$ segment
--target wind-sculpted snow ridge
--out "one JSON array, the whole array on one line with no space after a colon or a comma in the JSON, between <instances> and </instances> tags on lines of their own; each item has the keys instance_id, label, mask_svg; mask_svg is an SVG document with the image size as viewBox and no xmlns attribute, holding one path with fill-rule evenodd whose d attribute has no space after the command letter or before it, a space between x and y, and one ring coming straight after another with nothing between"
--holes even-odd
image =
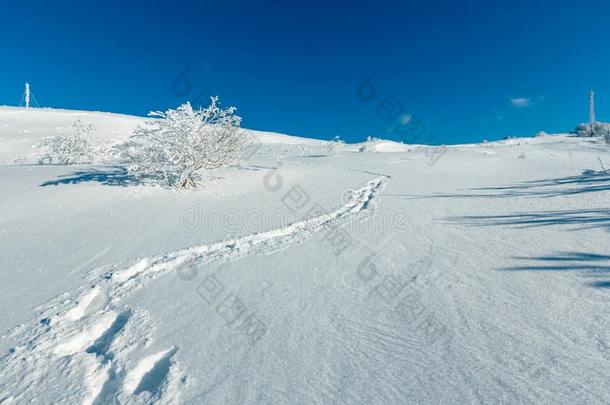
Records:
<instances>
[{"instance_id":1,"label":"wind-sculpted snow ridge","mask_svg":"<svg viewBox=\"0 0 610 405\"><path fill-rule=\"evenodd\" d=\"M295 243L299 243L321 230L338 224L342 221L369 208L375 193L389 177L383 176L370 181L362 188L354 191L350 199L334 211L318 213L288 226L209 245L201 245L150 258L144 258L129 267L104 273L93 272L88 284L76 291L58 297L42 308L36 324L22 325L11 336L22 343L0 359L0 403L20 403L34 401L45 403L79 403L91 404L114 403L177 403L187 379L172 357L180 350L177 346L156 344L151 332L155 328L148 314L141 310L127 307L123 299L158 277L172 271L195 270L206 264L216 263L254 254L269 254Z\"/></svg>"}]
</instances>

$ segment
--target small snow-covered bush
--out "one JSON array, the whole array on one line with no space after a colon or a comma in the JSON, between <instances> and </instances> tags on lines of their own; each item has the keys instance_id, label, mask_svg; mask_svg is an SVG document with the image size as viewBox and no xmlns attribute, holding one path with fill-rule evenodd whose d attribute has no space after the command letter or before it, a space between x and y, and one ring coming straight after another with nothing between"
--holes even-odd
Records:
<instances>
[{"instance_id":1,"label":"small snow-covered bush","mask_svg":"<svg viewBox=\"0 0 610 405\"><path fill-rule=\"evenodd\" d=\"M341 146L345 144L345 142L339 137L341 136L335 136L332 140L327 143L326 146L327 155L334 155L337 151L337 149Z\"/></svg>"},{"instance_id":2,"label":"small snow-covered bush","mask_svg":"<svg viewBox=\"0 0 610 405\"><path fill-rule=\"evenodd\" d=\"M368 136L366 140L358 149L359 152L371 152L375 150L375 146L381 141L378 138L374 137Z\"/></svg>"},{"instance_id":3,"label":"small snow-covered bush","mask_svg":"<svg viewBox=\"0 0 610 405\"><path fill-rule=\"evenodd\" d=\"M64 165L88 163L93 160L93 152L92 139L91 135L95 129L94 124L84 125L79 118L73 123L74 133L70 136L59 136L59 135L47 137L43 139L34 146L39 149L39 156L38 160L39 164L57 164Z\"/></svg>"},{"instance_id":4,"label":"small snow-covered bush","mask_svg":"<svg viewBox=\"0 0 610 405\"><path fill-rule=\"evenodd\" d=\"M152 112L148 115L157 118L137 128L129 141L124 146L131 161L129 173L139 178L145 177L164 182L168 185L179 188L195 188L195 177L200 170L220 168L229 164L235 157L236 153L242 142L243 136L239 130L241 118L234 114L236 109L232 107L221 109L218 104L218 97L212 97L210 105L203 109L193 109L189 102L174 109L170 109L164 112Z\"/></svg>"},{"instance_id":5,"label":"small snow-covered bush","mask_svg":"<svg viewBox=\"0 0 610 405\"><path fill-rule=\"evenodd\" d=\"M579 124L576 128L574 132L577 136L586 137L601 137L608 141L610 140L610 123L596 122L595 123Z\"/></svg>"}]
</instances>

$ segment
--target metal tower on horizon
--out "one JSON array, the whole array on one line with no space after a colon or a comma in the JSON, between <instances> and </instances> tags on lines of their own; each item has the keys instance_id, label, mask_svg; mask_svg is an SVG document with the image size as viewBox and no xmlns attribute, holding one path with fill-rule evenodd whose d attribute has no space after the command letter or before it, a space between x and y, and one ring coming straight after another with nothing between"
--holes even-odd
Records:
<instances>
[{"instance_id":1,"label":"metal tower on horizon","mask_svg":"<svg viewBox=\"0 0 610 405\"><path fill-rule=\"evenodd\" d=\"M30 101L32 101L35 106L39 107L35 97L34 96L31 92L30 86L29 82L25 82L25 89L20 102L18 106L23 106L23 102L25 102L25 108L30 108Z\"/></svg>"},{"instance_id":2,"label":"metal tower on horizon","mask_svg":"<svg viewBox=\"0 0 610 405\"><path fill-rule=\"evenodd\" d=\"M30 100L30 86L28 82L26 82L25 85L25 91L24 96L25 98L26 108L29 108Z\"/></svg>"},{"instance_id":3,"label":"metal tower on horizon","mask_svg":"<svg viewBox=\"0 0 610 405\"><path fill-rule=\"evenodd\" d=\"M592 89L589 94L589 123L593 123L596 122L595 113L594 93Z\"/></svg>"}]
</instances>

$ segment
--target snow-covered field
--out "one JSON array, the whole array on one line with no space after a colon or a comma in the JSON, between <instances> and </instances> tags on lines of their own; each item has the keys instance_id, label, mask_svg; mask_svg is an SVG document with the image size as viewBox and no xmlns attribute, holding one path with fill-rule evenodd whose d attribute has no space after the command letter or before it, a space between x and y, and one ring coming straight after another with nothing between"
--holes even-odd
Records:
<instances>
[{"instance_id":1,"label":"snow-covered field","mask_svg":"<svg viewBox=\"0 0 610 405\"><path fill-rule=\"evenodd\" d=\"M108 142L125 140L144 118L103 113L2 107L0 111L0 295L0 403L275 403L279 404L526 403L610 403L610 273L610 171L610 147L591 139L559 135L450 147L444 150L395 144L343 145L248 130L248 135L259 142L246 161L208 173L199 190L179 192L134 182L120 165L36 166L32 145L46 135L68 133L75 118L96 125L95 137Z\"/></svg>"}]
</instances>

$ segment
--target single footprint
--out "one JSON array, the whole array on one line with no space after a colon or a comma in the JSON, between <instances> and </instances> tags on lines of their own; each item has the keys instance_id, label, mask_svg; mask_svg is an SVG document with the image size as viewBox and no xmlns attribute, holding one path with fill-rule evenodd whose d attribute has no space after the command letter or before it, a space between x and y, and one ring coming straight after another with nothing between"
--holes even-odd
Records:
<instances>
[{"instance_id":1,"label":"single footprint","mask_svg":"<svg viewBox=\"0 0 610 405\"><path fill-rule=\"evenodd\" d=\"M155 392L160 387L168 372L171 366L171 359L178 350L175 346L148 356L139 361L135 368L127 373L123 384L123 388L126 393L130 395L136 395L144 391Z\"/></svg>"},{"instance_id":2,"label":"single footprint","mask_svg":"<svg viewBox=\"0 0 610 405\"><path fill-rule=\"evenodd\" d=\"M108 302L108 297L105 291L96 286L83 294L78 301L77 305L66 313L60 320L76 321L89 314L94 313L104 308Z\"/></svg>"}]
</instances>

